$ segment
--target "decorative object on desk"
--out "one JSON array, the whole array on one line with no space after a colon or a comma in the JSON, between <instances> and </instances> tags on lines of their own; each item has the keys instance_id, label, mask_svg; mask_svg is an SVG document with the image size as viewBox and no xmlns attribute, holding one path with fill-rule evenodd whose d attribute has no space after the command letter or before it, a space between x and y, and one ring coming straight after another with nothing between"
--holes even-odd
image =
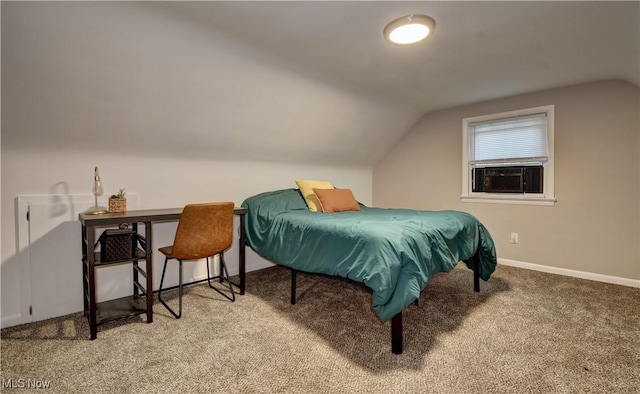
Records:
<instances>
[{"instance_id":1,"label":"decorative object on desk","mask_svg":"<svg viewBox=\"0 0 640 394\"><path fill-rule=\"evenodd\" d=\"M114 194L109 197L109 212L126 212L126 200L125 195L126 193L124 188L120 188L118 193Z\"/></svg>"},{"instance_id":2,"label":"decorative object on desk","mask_svg":"<svg viewBox=\"0 0 640 394\"><path fill-rule=\"evenodd\" d=\"M100 244L100 261L104 263L107 262L113 262L133 259L136 255L138 236L136 232L125 225L120 225L118 229L108 229L103 232L96 243L96 246Z\"/></svg>"},{"instance_id":3,"label":"decorative object on desk","mask_svg":"<svg viewBox=\"0 0 640 394\"><path fill-rule=\"evenodd\" d=\"M107 210L103 208L98 206L98 196L103 195L103 189L99 175L99 171L97 165L94 169L94 182L92 190L92 194L94 195L95 203L94 207L91 208L86 211L87 214L102 214L107 213Z\"/></svg>"}]
</instances>

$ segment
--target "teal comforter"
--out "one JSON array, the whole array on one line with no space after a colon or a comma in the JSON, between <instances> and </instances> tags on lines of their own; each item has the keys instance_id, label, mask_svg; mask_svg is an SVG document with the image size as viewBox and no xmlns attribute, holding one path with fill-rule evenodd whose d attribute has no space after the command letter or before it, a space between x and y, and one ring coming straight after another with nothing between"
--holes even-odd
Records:
<instances>
[{"instance_id":1,"label":"teal comforter","mask_svg":"<svg viewBox=\"0 0 640 394\"><path fill-rule=\"evenodd\" d=\"M479 247L481 278L488 281L496 266L496 253L492 238L483 225L473 215L456 211L423 211L404 209L384 209L361 206L361 211L342 212L329 214L309 211L298 189L286 189L260 194L246 199L241 205L249 209L246 218L246 242L256 253L278 264L302 271L343 277L363 283L372 290L374 310L383 322L387 321L419 297L420 293L434 274L449 271L460 261L470 259Z\"/></svg>"}]
</instances>

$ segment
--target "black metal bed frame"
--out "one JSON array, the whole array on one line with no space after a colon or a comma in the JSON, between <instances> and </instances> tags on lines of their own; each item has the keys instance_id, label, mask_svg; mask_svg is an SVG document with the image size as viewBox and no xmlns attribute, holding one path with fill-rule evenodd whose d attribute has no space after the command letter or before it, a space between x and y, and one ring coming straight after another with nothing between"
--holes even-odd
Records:
<instances>
[{"instance_id":1,"label":"black metal bed frame","mask_svg":"<svg viewBox=\"0 0 640 394\"><path fill-rule=\"evenodd\" d=\"M394 315L391 321L391 346L393 354L403 354L403 324L402 311ZM478 248L473 256L464 262L470 261L473 263L474 283L474 292L480 292L480 277L481 269L479 253L480 253L480 246ZM291 304L296 305L296 288L297 270L290 267L291 271ZM419 301L417 298L414 303L417 307L419 305Z\"/></svg>"}]
</instances>

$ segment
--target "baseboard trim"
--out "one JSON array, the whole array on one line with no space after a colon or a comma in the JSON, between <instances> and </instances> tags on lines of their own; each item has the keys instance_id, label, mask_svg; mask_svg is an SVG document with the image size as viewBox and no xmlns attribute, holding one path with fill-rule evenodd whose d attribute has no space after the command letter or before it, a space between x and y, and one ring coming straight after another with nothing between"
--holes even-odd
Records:
<instances>
[{"instance_id":1,"label":"baseboard trim","mask_svg":"<svg viewBox=\"0 0 640 394\"><path fill-rule=\"evenodd\" d=\"M640 288L640 280L619 277L567 269L554 267L524 262L506 259L498 258L498 264L499 264L543 272L578 278L614 284L632 287Z\"/></svg>"},{"instance_id":2,"label":"baseboard trim","mask_svg":"<svg viewBox=\"0 0 640 394\"><path fill-rule=\"evenodd\" d=\"M30 322L30 318L25 320L24 316L20 313L16 313L8 316L3 316L0 321L0 328L4 329L5 328L14 326Z\"/></svg>"}]
</instances>

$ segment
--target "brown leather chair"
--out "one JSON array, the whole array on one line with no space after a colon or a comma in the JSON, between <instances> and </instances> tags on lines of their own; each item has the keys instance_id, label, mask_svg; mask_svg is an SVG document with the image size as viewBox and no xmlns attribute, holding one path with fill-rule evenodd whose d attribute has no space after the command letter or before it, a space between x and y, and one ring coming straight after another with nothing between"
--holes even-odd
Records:
<instances>
[{"instance_id":1,"label":"brown leather chair","mask_svg":"<svg viewBox=\"0 0 640 394\"><path fill-rule=\"evenodd\" d=\"M183 279L183 271L182 264L183 260L192 260L206 258L207 270L207 280L210 287L230 300L235 302L235 293L226 266L223 253L232 244L233 228L234 202L222 202L218 203L190 204L185 206L179 220L173 245L157 249L166 256L164 264L158 297L159 301L178 319L181 317L182 309ZM179 261L179 310L177 314L166 303L161 297L163 284L168 260L175 259ZM218 277L211 278L209 266L209 258L217 254L220 256L220 272ZM228 284L231 297L212 285L211 280L217 278L222 283L224 279Z\"/></svg>"}]
</instances>

